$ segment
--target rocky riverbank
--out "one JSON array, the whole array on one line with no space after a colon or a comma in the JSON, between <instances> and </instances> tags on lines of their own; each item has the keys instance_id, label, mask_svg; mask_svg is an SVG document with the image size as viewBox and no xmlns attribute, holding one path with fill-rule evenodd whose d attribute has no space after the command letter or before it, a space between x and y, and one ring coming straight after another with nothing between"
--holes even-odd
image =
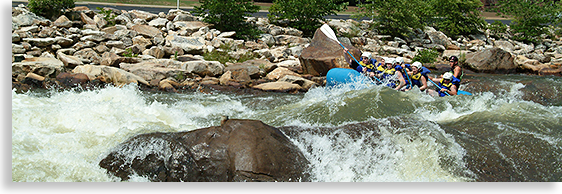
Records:
<instances>
[{"instance_id":1,"label":"rocky riverbank","mask_svg":"<svg viewBox=\"0 0 562 194\"><path fill-rule=\"evenodd\" d=\"M68 87L99 87L109 84L120 86L125 84L134 83L147 90L158 90L175 92L214 89L243 91L288 92L306 92L309 88L324 85L326 72L332 67L347 67L340 46L318 31L312 39L303 36L300 30L270 24L266 18L247 18L264 32L256 42L233 39L236 32L220 32L188 12L174 9L156 14L137 10L127 11L106 8L117 16L108 22L101 13L84 7L79 7L53 21L35 15L23 6L12 8L12 87L24 91L35 88ZM543 75L562 75L562 42L559 37L550 38L545 36L540 45L526 44L512 40L508 34L493 35L487 32L453 40L442 33L431 28L416 31L415 37L404 39L377 34L375 30L368 30L368 21L359 22L352 20L330 20L329 23L339 36L340 40L355 56L359 56L360 50L374 52L376 57L404 57L407 63L422 49L432 48L440 52L440 59L453 55L462 56L464 68L474 72L493 73L527 73ZM253 56L256 58L240 63L224 63L203 59L204 52L224 51L232 58L239 59L245 56ZM448 66L440 61L423 66L446 71Z\"/></svg>"}]
</instances>

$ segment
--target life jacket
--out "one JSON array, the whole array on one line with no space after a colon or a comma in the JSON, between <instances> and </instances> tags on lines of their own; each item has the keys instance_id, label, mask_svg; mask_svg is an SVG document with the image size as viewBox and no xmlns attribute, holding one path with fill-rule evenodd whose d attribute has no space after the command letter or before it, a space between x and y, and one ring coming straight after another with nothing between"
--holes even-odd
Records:
<instances>
[{"instance_id":1,"label":"life jacket","mask_svg":"<svg viewBox=\"0 0 562 194\"><path fill-rule=\"evenodd\" d=\"M438 85L442 88L446 88L447 90L451 88L452 85L456 85L458 90L458 88L460 83L460 80L457 78L453 76L453 77L452 81L447 84L443 83L443 80L445 79L441 79ZM447 95L446 93L442 92L439 90L438 90L440 97L443 97Z\"/></svg>"},{"instance_id":2,"label":"life jacket","mask_svg":"<svg viewBox=\"0 0 562 194\"><path fill-rule=\"evenodd\" d=\"M396 71L396 69L395 68L391 68L389 69L385 69L383 70L383 74L390 75L394 75Z\"/></svg>"},{"instance_id":3,"label":"life jacket","mask_svg":"<svg viewBox=\"0 0 562 194\"><path fill-rule=\"evenodd\" d=\"M421 78L422 76L426 78L427 81L428 77L427 74L431 72L430 70L425 67L422 66L422 71L415 74L411 76L412 83L413 85L417 85L418 87L422 87Z\"/></svg>"},{"instance_id":4,"label":"life jacket","mask_svg":"<svg viewBox=\"0 0 562 194\"><path fill-rule=\"evenodd\" d=\"M366 68L368 72L373 72L375 69L374 65L371 63L366 64L362 61L359 62L359 63L362 67Z\"/></svg>"}]
</instances>

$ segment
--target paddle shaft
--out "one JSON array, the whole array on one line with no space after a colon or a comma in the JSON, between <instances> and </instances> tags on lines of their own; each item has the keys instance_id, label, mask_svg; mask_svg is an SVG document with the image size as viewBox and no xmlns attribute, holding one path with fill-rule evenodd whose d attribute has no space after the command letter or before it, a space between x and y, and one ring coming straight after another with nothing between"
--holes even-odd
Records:
<instances>
[{"instance_id":1,"label":"paddle shaft","mask_svg":"<svg viewBox=\"0 0 562 194\"><path fill-rule=\"evenodd\" d=\"M347 53L356 61L354 62L357 62L359 66L360 64L358 60L356 60L356 59L349 51L348 49ZM382 83L382 81L376 77L374 75L373 78L374 78L380 83ZM337 41L342 48L345 49L347 49L338 41Z\"/></svg>"},{"instance_id":2,"label":"paddle shaft","mask_svg":"<svg viewBox=\"0 0 562 194\"><path fill-rule=\"evenodd\" d=\"M440 89L443 89L441 87L430 79L427 79L437 87ZM447 92L443 92L446 94L449 96L451 95Z\"/></svg>"}]
</instances>

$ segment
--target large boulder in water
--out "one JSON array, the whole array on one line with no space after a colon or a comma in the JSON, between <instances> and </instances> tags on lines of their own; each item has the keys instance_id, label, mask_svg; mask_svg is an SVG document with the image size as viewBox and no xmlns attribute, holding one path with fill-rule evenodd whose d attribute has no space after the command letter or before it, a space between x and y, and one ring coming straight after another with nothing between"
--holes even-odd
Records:
<instances>
[{"instance_id":1,"label":"large boulder in water","mask_svg":"<svg viewBox=\"0 0 562 194\"><path fill-rule=\"evenodd\" d=\"M491 48L480 51L466 54L466 58L467 68L473 71L481 73L515 73L518 67L515 63L515 56L504 50L499 48Z\"/></svg>"},{"instance_id":2,"label":"large boulder in water","mask_svg":"<svg viewBox=\"0 0 562 194\"><path fill-rule=\"evenodd\" d=\"M303 69L303 74L310 74L314 76L325 76L331 68L349 68L349 64L345 60L344 56L343 49L336 41L329 38L319 29L317 29L311 42L309 46L303 50L299 58ZM361 53L359 49L345 43L342 43L357 60L360 60Z\"/></svg>"},{"instance_id":3,"label":"large boulder in water","mask_svg":"<svg viewBox=\"0 0 562 194\"><path fill-rule=\"evenodd\" d=\"M139 135L121 144L105 158L100 162L100 166L108 170L108 172L124 180L128 180L132 174L145 177L152 181L308 181L309 174L305 172L309 163L296 146L280 131L259 121L251 120L223 120L221 126L215 126L186 132L166 133L154 133Z\"/></svg>"}]
</instances>

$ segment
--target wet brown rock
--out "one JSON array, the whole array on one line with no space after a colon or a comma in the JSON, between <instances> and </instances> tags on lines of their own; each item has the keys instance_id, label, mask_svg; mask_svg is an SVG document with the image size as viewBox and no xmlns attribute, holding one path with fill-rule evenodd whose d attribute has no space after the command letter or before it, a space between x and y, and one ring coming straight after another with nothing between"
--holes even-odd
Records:
<instances>
[{"instance_id":1,"label":"wet brown rock","mask_svg":"<svg viewBox=\"0 0 562 194\"><path fill-rule=\"evenodd\" d=\"M108 170L108 172L124 180L128 180L130 175L136 174L147 177L152 181L211 181L215 182L232 181L308 181L309 175L306 171L308 161L296 146L280 131L259 121L252 120L224 119L221 125L187 132L167 133L153 133L136 136L118 146L117 148L100 162L100 166Z\"/></svg>"}]
</instances>

